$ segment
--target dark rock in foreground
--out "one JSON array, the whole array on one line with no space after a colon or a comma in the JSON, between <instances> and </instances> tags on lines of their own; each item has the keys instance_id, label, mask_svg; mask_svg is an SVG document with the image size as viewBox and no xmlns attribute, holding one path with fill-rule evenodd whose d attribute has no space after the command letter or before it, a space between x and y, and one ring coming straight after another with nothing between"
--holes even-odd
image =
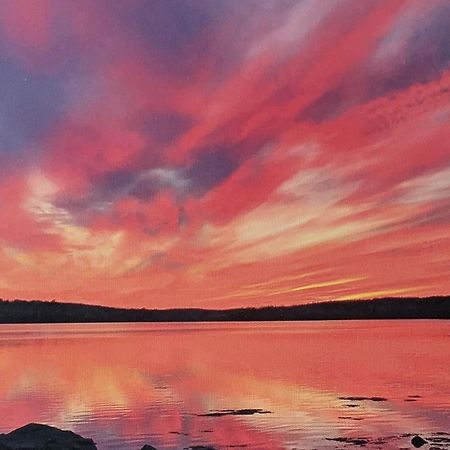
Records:
<instances>
[{"instance_id":1,"label":"dark rock in foreground","mask_svg":"<svg viewBox=\"0 0 450 450\"><path fill-rule=\"evenodd\" d=\"M150 445L144 445L141 450L157 450L156 448Z\"/></svg>"},{"instance_id":2,"label":"dark rock in foreground","mask_svg":"<svg viewBox=\"0 0 450 450\"><path fill-rule=\"evenodd\" d=\"M46 425L32 423L17 429L7 434L0 434L0 450L98 450L93 440L84 438L70 431L65 431Z\"/></svg>"},{"instance_id":3,"label":"dark rock in foreground","mask_svg":"<svg viewBox=\"0 0 450 450\"><path fill-rule=\"evenodd\" d=\"M419 448L426 444L427 442L422 437L418 436L414 436L411 441L412 445L417 448Z\"/></svg>"}]
</instances>

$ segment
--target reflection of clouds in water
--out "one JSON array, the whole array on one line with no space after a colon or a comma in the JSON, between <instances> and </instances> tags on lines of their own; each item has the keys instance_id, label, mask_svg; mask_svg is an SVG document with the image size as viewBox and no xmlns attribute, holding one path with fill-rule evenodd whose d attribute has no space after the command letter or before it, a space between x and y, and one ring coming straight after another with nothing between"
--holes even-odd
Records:
<instances>
[{"instance_id":1,"label":"reflection of clouds in water","mask_svg":"<svg viewBox=\"0 0 450 450\"><path fill-rule=\"evenodd\" d=\"M10 326L0 334L0 370L0 414L7 418L2 422L2 431L13 429L26 422L43 421L93 437L101 449L110 450L120 445L131 449L147 442L161 449L177 449L192 445L213 444L220 448L230 445L246 445L249 449L270 450L309 445L325 449L337 443L324 438L353 438L364 435L369 438L368 449L375 445L374 439L419 430L431 432L445 431L448 407L450 350L443 343L448 340L449 325L444 322L377 322L254 324L138 324ZM244 410L243 414L207 415L213 411ZM16 346L18 332L36 337L22 340L22 345ZM397 445L400 441L392 439L385 445ZM266 415L253 409L272 412Z\"/></svg>"}]
</instances>

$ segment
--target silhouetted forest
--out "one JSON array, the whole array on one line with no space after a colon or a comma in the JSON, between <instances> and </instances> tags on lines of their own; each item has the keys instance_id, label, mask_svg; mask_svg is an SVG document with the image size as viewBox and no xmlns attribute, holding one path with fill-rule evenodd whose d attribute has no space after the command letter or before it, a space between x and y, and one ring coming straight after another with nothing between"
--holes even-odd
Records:
<instances>
[{"instance_id":1,"label":"silhouetted forest","mask_svg":"<svg viewBox=\"0 0 450 450\"><path fill-rule=\"evenodd\" d=\"M184 322L207 321L276 321L319 320L390 319L450 319L450 296L438 296L426 298L388 298L368 300L348 301L333 301L291 306L275 306L256 308L243 308L220 310L188 308L184 309L134 309L116 308L84 304L40 301L6 300L0 300L0 323L64 323L103 322Z\"/></svg>"}]
</instances>

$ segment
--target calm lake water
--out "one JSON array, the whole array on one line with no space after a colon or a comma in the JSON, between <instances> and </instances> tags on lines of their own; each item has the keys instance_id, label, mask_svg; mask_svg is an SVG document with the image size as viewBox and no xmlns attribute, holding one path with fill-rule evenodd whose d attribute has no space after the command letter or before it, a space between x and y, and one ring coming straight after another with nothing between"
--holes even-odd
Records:
<instances>
[{"instance_id":1,"label":"calm lake water","mask_svg":"<svg viewBox=\"0 0 450 450\"><path fill-rule=\"evenodd\" d=\"M100 450L139 449L147 442L159 450L180 449L209 444L217 449L241 448L258 450L352 448L360 442L351 439L367 440L366 448L411 448L410 434L417 433L434 440L437 448L450 448L450 405L450 321L335 321L327 322L172 324L0 325L0 432L6 432L29 422L41 422L68 429L95 440Z\"/></svg>"}]
</instances>

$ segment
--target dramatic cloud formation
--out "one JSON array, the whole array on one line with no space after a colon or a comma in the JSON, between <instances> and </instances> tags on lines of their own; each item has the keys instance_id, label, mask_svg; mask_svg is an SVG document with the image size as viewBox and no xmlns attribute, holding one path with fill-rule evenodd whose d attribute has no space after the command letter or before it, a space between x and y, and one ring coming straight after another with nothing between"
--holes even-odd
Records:
<instances>
[{"instance_id":1,"label":"dramatic cloud formation","mask_svg":"<svg viewBox=\"0 0 450 450\"><path fill-rule=\"evenodd\" d=\"M214 307L300 303L314 300L364 298L380 296L448 294L450 287L450 9L446 0L291 1L177 0L129 1L5 0L0 5L0 293L5 298L33 298L69 300L116 305L156 307L189 306Z\"/></svg>"}]
</instances>

